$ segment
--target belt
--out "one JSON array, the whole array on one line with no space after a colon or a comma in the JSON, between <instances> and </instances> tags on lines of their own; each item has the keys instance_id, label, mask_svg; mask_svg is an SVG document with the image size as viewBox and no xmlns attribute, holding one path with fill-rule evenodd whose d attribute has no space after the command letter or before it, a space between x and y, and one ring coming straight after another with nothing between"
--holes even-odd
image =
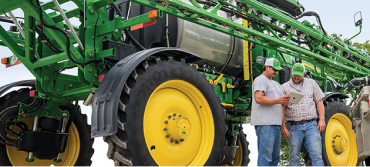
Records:
<instances>
[{"instance_id":1,"label":"belt","mask_svg":"<svg viewBox=\"0 0 370 167\"><path fill-rule=\"evenodd\" d=\"M310 119L312 120L308 120L294 121L289 121L287 122L291 124L289 125L294 125L303 124L314 120L316 119Z\"/></svg>"}]
</instances>

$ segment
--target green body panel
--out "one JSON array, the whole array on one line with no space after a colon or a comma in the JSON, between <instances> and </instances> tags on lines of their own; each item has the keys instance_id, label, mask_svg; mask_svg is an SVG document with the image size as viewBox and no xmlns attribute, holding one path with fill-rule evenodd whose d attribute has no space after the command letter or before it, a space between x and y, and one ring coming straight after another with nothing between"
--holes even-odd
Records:
<instances>
[{"instance_id":1,"label":"green body panel","mask_svg":"<svg viewBox=\"0 0 370 167\"><path fill-rule=\"evenodd\" d=\"M215 91L218 97L219 96L221 98L221 102L224 103L233 104L233 92L231 88L227 88L227 84L232 84L232 80L228 78L224 77L222 77L219 81L217 85L214 83L213 84L215 87ZM214 82L219 76L218 75L206 74L207 76L207 77L208 82L211 78ZM226 85L224 86L225 91L223 91L223 85Z\"/></svg>"}]
</instances>

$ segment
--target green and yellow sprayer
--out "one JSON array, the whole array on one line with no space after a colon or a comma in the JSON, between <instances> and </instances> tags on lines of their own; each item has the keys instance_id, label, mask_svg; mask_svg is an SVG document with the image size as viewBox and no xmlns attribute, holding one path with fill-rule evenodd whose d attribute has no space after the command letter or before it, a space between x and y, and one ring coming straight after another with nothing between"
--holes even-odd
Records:
<instances>
[{"instance_id":1,"label":"green and yellow sprayer","mask_svg":"<svg viewBox=\"0 0 370 167\"><path fill-rule=\"evenodd\" d=\"M94 137L103 137L109 146L107 155L117 165L139 165L182 166L227 165L246 166L250 162L248 144L241 125L248 123L251 106L253 79L262 73L265 60L272 57L278 59L284 68L275 80L283 84L290 79L291 68L295 62L302 62L306 67L306 77L313 78L325 93L324 102L327 128L322 135L324 165L333 166L353 166L367 161L370 155L369 106L369 92L370 58L368 53L354 48L349 40L341 41L327 34L317 13L310 11L306 12L302 4L294 0L54 0L42 2L38 0L0 0L0 21L12 24L7 31L0 25L0 45L10 49L15 56L1 58L1 63L10 70L12 66L23 65L34 75L34 79L14 82L0 87L0 165L26 166L30 165L85 166L91 165ZM87 124L87 116L81 113L78 100L92 107L91 126ZM316 17L316 25L307 21L297 21L305 17ZM73 3L75 8L70 10L62 9L61 4ZM362 15L358 12L359 19L355 20L355 25L362 29ZM21 9L25 15L17 18L11 11ZM71 17L80 20L76 26L71 23ZM349 100L352 96L352 109L344 102ZM72 69L77 71L74 76L65 72ZM336 71L340 75L333 75L327 71ZM308 166L310 158L304 157Z\"/></svg>"}]
</instances>

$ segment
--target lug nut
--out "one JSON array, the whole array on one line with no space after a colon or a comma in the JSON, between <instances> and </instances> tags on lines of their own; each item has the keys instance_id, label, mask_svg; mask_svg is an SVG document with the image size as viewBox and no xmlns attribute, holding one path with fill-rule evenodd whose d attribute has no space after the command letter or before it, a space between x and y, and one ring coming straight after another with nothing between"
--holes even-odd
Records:
<instances>
[{"instance_id":1,"label":"lug nut","mask_svg":"<svg viewBox=\"0 0 370 167\"><path fill-rule=\"evenodd\" d=\"M168 118L172 118L172 116L170 115L168 115Z\"/></svg>"},{"instance_id":2,"label":"lug nut","mask_svg":"<svg viewBox=\"0 0 370 167\"><path fill-rule=\"evenodd\" d=\"M182 117L182 115L177 116L180 117Z\"/></svg>"},{"instance_id":3,"label":"lug nut","mask_svg":"<svg viewBox=\"0 0 370 167\"><path fill-rule=\"evenodd\" d=\"M174 113L173 116L176 116L178 114Z\"/></svg>"},{"instance_id":4,"label":"lug nut","mask_svg":"<svg viewBox=\"0 0 370 167\"><path fill-rule=\"evenodd\" d=\"M167 128L163 128L164 131L167 131Z\"/></svg>"},{"instance_id":5,"label":"lug nut","mask_svg":"<svg viewBox=\"0 0 370 167\"><path fill-rule=\"evenodd\" d=\"M181 142L185 141L183 140L185 139L180 139Z\"/></svg>"},{"instance_id":6,"label":"lug nut","mask_svg":"<svg viewBox=\"0 0 370 167\"><path fill-rule=\"evenodd\" d=\"M167 138L169 138L170 135L168 134L164 136Z\"/></svg>"},{"instance_id":7,"label":"lug nut","mask_svg":"<svg viewBox=\"0 0 370 167\"><path fill-rule=\"evenodd\" d=\"M175 141L175 144L179 144L179 141Z\"/></svg>"},{"instance_id":8,"label":"lug nut","mask_svg":"<svg viewBox=\"0 0 370 167\"><path fill-rule=\"evenodd\" d=\"M167 120L163 122L166 124L169 122Z\"/></svg>"},{"instance_id":9,"label":"lug nut","mask_svg":"<svg viewBox=\"0 0 370 167\"><path fill-rule=\"evenodd\" d=\"M332 140L333 144L335 141L336 140Z\"/></svg>"},{"instance_id":10,"label":"lug nut","mask_svg":"<svg viewBox=\"0 0 370 167\"><path fill-rule=\"evenodd\" d=\"M332 147L335 147L335 145L332 145Z\"/></svg>"},{"instance_id":11,"label":"lug nut","mask_svg":"<svg viewBox=\"0 0 370 167\"><path fill-rule=\"evenodd\" d=\"M170 142L171 143L175 140L171 139Z\"/></svg>"}]
</instances>

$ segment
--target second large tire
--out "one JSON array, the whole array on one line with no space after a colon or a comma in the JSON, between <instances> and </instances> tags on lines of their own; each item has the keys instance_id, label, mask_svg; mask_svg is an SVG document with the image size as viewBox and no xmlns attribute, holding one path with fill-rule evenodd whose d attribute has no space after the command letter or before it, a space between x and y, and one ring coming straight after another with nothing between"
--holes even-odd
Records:
<instances>
[{"instance_id":1,"label":"second large tire","mask_svg":"<svg viewBox=\"0 0 370 167\"><path fill-rule=\"evenodd\" d=\"M248 166L248 165L250 161L249 157L250 151L248 148L249 144L249 142L247 140L246 135L245 133L241 131L240 136L239 134L238 145L239 146L236 152L236 155L233 164L235 166Z\"/></svg>"},{"instance_id":2,"label":"second large tire","mask_svg":"<svg viewBox=\"0 0 370 167\"><path fill-rule=\"evenodd\" d=\"M118 132L112 136L105 137L105 141L109 144L108 157L114 160L115 165L148 165L152 166L156 165L165 166L192 166L219 165L224 157L223 150L226 142L225 138L226 126L224 122L224 112L222 108L220 98L214 93L214 86L207 82L205 75L198 72L195 67L191 67L182 60L175 60L170 57L168 58L164 57L144 61L133 71L127 81L121 94L118 115Z\"/></svg>"},{"instance_id":3,"label":"second large tire","mask_svg":"<svg viewBox=\"0 0 370 167\"><path fill-rule=\"evenodd\" d=\"M91 158L94 152L92 147L94 139L90 137L90 125L87 124L87 117L78 109L76 112L73 122L69 130L70 135L68 138L66 149L64 153L62 153L62 162L57 163L52 160L42 160L35 158L35 162L28 162L24 159L28 156L28 153L24 151L18 151L16 147L0 144L0 166L49 166L52 164L56 166L90 166L92 162ZM29 104L32 100L29 96L30 89L26 88L11 92L7 94L0 98L0 112L7 108L12 106L16 106L18 102ZM63 106L64 109L70 111L74 110L75 106L70 103L66 106ZM30 128L32 128L32 123L33 119L31 118L24 121L28 126Z\"/></svg>"},{"instance_id":4,"label":"second large tire","mask_svg":"<svg viewBox=\"0 0 370 167\"><path fill-rule=\"evenodd\" d=\"M329 99L324 103L325 107L325 117L326 129L321 134L322 138L323 152L323 159L325 166L356 166L357 162L357 152L356 137L353 129L352 128L352 123L349 117L349 113L350 109L345 103L340 101L337 99Z\"/></svg>"}]
</instances>

